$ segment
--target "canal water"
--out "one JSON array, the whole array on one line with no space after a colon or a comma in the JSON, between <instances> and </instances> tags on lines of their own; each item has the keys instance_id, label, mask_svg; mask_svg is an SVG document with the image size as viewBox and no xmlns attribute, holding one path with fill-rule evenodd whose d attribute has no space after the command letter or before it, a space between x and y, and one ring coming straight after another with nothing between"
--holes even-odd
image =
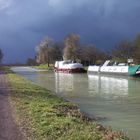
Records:
<instances>
[{"instance_id":1,"label":"canal water","mask_svg":"<svg viewBox=\"0 0 140 140\"><path fill-rule=\"evenodd\" d=\"M11 68L16 72L41 86L53 91L56 94L65 98L66 99L71 101L77 104L80 108L80 109L88 114L97 118L99 122L106 126L112 126L114 129L123 131L131 137L136 140L140 140L140 78L129 77L125 76L114 76L100 75L78 74L55 73L53 72L38 72L25 70L22 68Z\"/></svg>"}]
</instances>

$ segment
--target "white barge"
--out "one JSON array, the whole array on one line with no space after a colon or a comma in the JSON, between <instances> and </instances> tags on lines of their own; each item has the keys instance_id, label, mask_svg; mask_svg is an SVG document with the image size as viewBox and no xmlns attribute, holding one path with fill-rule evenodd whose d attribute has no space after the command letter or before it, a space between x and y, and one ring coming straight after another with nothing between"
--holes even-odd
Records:
<instances>
[{"instance_id":1,"label":"white barge","mask_svg":"<svg viewBox=\"0 0 140 140\"><path fill-rule=\"evenodd\" d=\"M128 64L124 63L120 63L118 64L114 63L113 65L109 65L110 61L111 60L107 60L102 66L95 66L97 65L89 66L88 69L88 73L96 73L111 74L116 74L125 75L140 76L140 65L129 66Z\"/></svg>"},{"instance_id":2,"label":"white barge","mask_svg":"<svg viewBox=\"0 0 140 140\"><path fill-rule=\"evenodd\" d=\"M55 63L55 67L54 68L55 72L59 72L70 73L79 73L86 72L82 64L78 63L75 63L70 60L65 60L67 61L56 61Z\"/></svg>"}]
</instances>

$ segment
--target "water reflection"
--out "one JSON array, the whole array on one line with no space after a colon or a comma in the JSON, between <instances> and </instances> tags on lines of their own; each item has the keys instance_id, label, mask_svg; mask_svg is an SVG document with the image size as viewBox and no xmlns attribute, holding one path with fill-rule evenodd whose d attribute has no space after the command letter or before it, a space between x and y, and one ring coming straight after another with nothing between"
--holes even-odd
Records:
<instances>
[{"instance_id":1,"label":"water reflection","mask_svg":"<svg viewBox=\"0 0 140 140\"><path fill-rule=\"evenodd\" d=\"M78 92L80 92L80 96L85 90L86 96L100 96L104 98L115 98L120 97L127 96L129 92L128 91L128 79L117 77L112 77L96 75L88 75L88 79L85 78L87 77L82 77L81 79L81 75L77 75L64 73L55 73L55 92L58 93L73 94L75 94L75 96L79 94ZM83 82L86 81L85 80L89 82L87 83ZM82 88L82 93L81 91Z\"/></svg>"},{"instance_id":2,"label":"water reflection","mask_svg":"<svg viewBox=\"0 0 140 140\"><path fill-rule=\"evenodd\" d=\"M89 95L87 96L88 92L88 87L87 76L86 74L80 75L82 74L77 74L61 73L55 73L55 92L60 95L60 93L62 97L63 96L72 98L85 97L85 96L88 97Z\"/></svg>"},{"instance_id":3,"label":"water reflection","mask_svg":"<svg viewBox=\"0 0 140 140\"><path fill-rule=\"evenodd\" d=\"M100 89L100 77L97 75L88 75L88 83L89 93L97 93L95 94L99 93Z\"/></svg>"},{"instance_id":4,"label":"water reflection","mask_svg":"<svg viewBox=\"0 0 140 140\"><path fill-rule=\"evenodd\" d=\"M55 87L56 93L65 92L72 92L74 88L74 78L73 74L63 73L55 73Z\"/></svg>"},{"instance_id":5,"label":"water reflection","mask_svg":"<svg viewBox=\"0 0 140 140\"><path fill-rule=\"evenodd\" d=\"M124 96L128 95L128 79L121 78L117 77L111 77L96 75L88 75L88 82L89 86L88 84L89 91L90 93L99 94L99 95L107 98L109 97L113 97L115 98L120 96Z\"/></svg>"}]
</instances>

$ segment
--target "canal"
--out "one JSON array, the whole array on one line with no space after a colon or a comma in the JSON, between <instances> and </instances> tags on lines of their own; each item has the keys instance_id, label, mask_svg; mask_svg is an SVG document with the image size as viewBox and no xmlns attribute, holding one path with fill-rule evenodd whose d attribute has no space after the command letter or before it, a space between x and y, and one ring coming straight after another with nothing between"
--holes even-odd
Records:
<instances>
[{"instance_id":1,"label":"canal","mask_svg":"<svg viewBox=\"0 0 140 140\"><path fill-rule=\"evenodd\" d=\"M99 122L106 126L111 126L117 130L121 130L127 134L134 139L139 140L140 138L140 78L117 76L98 75L80 74L68 74L64 73L44 72L37 72L29 70L22 68L12 68L12 70L21 75L43 87L44 87L52 91L56 94L65 98L66 99L78 104L81 110L92 116L96 117Z\"/></svg>"}]
</instances>

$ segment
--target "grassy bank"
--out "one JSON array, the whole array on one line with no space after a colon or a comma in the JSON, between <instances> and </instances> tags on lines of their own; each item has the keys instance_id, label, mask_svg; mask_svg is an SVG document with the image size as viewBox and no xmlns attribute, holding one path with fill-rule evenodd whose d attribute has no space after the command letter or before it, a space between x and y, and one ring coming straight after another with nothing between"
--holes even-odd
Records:
<instances>
[{"instance_id":1,"label":"grassy bank","mask_svg":"<svg viewBox=\"0 0 140 140\"><path fill-rule=\"evenodd\" d=\"M69 102L67 102L62 99L57 97L50 92L50 91L40 87L29 81L15 74L8 74L8 75L10 82L12 94L11 95L12 103L15 109L16 119L19 124L26 135L27 138L34 140L67 140L65 139L72 140L130 140L120 132L117 132L113 131L109 128L105 128L102 126L91 120L81 113L77 106Z\"/></svg>"},{"instance_id":2,"label":"grassy bank","mask_svg":"<svg viewBox=\"0 0 140 140\"><path fill-rule=\"evenodd\" d=\"M48 68L48 64L41 64L37 66L32 66L35 68L39 69L52 70L54 69L54 64L50 64Z\"/></svg>"}]
</instances>

